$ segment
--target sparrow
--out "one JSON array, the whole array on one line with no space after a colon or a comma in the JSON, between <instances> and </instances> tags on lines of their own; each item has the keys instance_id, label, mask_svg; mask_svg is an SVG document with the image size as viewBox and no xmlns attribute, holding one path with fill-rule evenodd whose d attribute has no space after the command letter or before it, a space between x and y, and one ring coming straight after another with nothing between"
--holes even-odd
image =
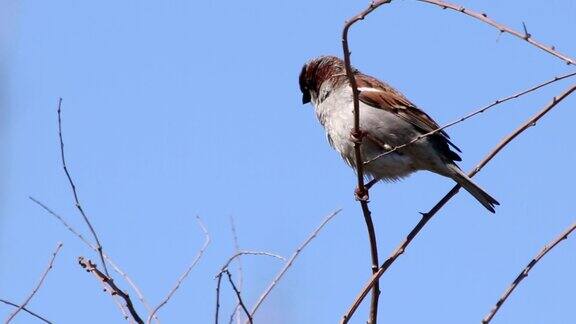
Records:
<instances>
[{"instance_id":1,"label":"sparrow","mask_svg":"<svg viewBox=\"0 0 576 324\"><path fill-rule=\"evenodd\" d=\"M370 180L369 185L382 181L396 181L408 176L415 171L426 170L452 179L466 190L486 208L493 213L498 202L469 178L457 165L454 161L461 161L460 149L453 144L445 131L439 131L404 147L394 150L398 146L405 144L424 134L436 130L441 127L428 115L391 86L373 77L353 69L359 95L360 128L362 132L361 157L366 175ZM308 61L302 68L299 78L299 84L302 95L302 104L311 103L314 107L316 116L324 128L329 143L352 168L356 169L357 163L354 150L354 139L350 136L354 126L353 93L346 74L344 61L334 56L321 56Z\"/></svg>"}]
</instances>

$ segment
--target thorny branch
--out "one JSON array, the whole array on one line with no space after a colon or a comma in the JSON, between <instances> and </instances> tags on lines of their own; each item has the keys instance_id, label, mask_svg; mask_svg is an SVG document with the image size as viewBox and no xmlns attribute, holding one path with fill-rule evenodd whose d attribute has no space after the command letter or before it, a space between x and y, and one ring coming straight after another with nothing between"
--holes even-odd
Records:
<instances>
[{"instance_id":1,"label":"thorny branch","mask_svg":"<svg viewBox=\"0 0 576 324\"><path fill-rule=\"evenodd\" d=\"M190 265L186 270L180 277L176 283L176 284L164 299L156 307L150 314L147 321L147 324L151 323L153 318L158 311L162 307L167 303L190 273L200 260L209 244L211 240L210 236L205 226L202 222L199 216L197 216L197 220L200 227L205 237L205 240L203 245Z\"/></svg>"},{"instance_id":2,"label":"thorny branch","mask_svg":"<svg viewBox=\"0 0 576 324\"><path fill-rule=\"evenodd\" d=\"M378 155L371 159L364 162L366 164L406 147L422 139L437 133L445 129L460 123L472 117L485 112L491 108L513 99L515 99L556 82L576 75L576 71L559 76L555 76L554 78L541 83L530 88L506 97L497 100L454 121L434 130L416 137L412 140L404 144L393 147ZM379 145L383 148L386 146Z\"/></svg>"},{"instance_id":3,"label":"thorny branch","mask_svg":"<svg viewBox=\"0 0 576 324\"><path fill-rule=\"evenodd\" d=\"M368 190L364 184L363 166L360 147L363 137L370 134L365 134L360 130L359 103L359 93L350 60L350 52L348 42L348 31L353 24L363 19L381 5L389 3L393 0L373 0L368 7L345 23L342 34L342 43L346 73L352 90L354 109L354 127L351 135L354 145L358 185L357 192L369 233L373 266L373 275L368 289L372 289L372 296L368 323L375 324L377 320L379 285L378 279L384 271L383 267L388 263L392 263L403 251L405 246L401 245L397 251L398 255L390 257L378 270L376 267L378 263L376 240L369 208L367 203L368 199ZM556 51L554 47L548 47L534 40L527 32L523 35L506 26L489 19L486 14L479 14L459 6L437 0L419 0L419 1L437 5L455 10L480 20L498 29L502 32L506 32L518 37L539 48L563 60L569 64L575 64L574 60ZM363 289L363 295L359 297L347 314L342 318L342 323L346 323L368 291ZM421 221L410 234L415 236L437 210L435 211L431 213L425 214ZM439 202L438 210L459 190L457 185L452 191ZM406 241L407 245L414 238L409 235ZM471 115L480 114L478 112ZM477 167L476 172L480 171Z\"/></svg>"},{"instance_id":4,"label":"thorny branch","mask_svg":"<svg viewBox=\"0 0 576 324\"><path fill-rule=\"evenodd\" d=\"M423 214L422 218L400 244L385 261L371 278L358 295L349 309L343 317L341 323L344 324L348 322L358 307L377 281L385 272L405 250L412 241L426 224L452 197L456 195L461 187L456 185L428 212ZM487 164L505 147L513 140L527 129L536 125L537 122L558 104L573 93L576 89L576 85L573 85L565 91L551 100L547 105L528 120L522 124L514 131L506 137L491 151L487 155L467 176L472 177L479 172Z\"/></svg>"},{"instance_id":5,"label":"thorny branch","mask_svg":"<svg viewBox=\"0 0 576 324\"><path fill-rule=\"evenodd\" d=\"M52 322L34 312L30 311L28 308L24 307L21 308L21 309L31 315L46 323L51 324L52 324ZM0 299L0 302L17 308L21 307L19 305L3 299Z\"/></svg>"},{"instance_id":6,"label":"thorny branch","mask_svg":"<svg viewBox=\"0 0 576 324\"><path fill-rule=\"evenodd\" d=\"M81 267L85 269L86 271L91 273L102 283L106 290L110 293L112 297L118 296L123 300L125 304L123 305L128 311L130 315L135 322L139 324L143 324L143 321L136 311L132 302L128 294L127 294L118 287L111 278L97 269L96 265L90 260L83 257L79 257L78 261Z\"/></svg>"},{"instance_id":7,"label":"thorny branch","mask_svg":"<svg viewBox=\"0 0 576 324\"><path fill-rule=\"evenodd\" d=\"M568 238L568 237L576 228L576 223L573 223L564 231L552 241L545 245L541 250L528 264L518 275L512 283L506 290L496 303L493 308L485 317L482 321L483 324L488 324L496 314L500 308L524 278L527 277L532 268L549 252L557 245L562 241Z\"/></svg>"},{"instance_id":8,"label":"thorny branch","mask_svg":"<svg viewBox=\"0 0 576 324\"><path fill-rule=\"evenodd\" d=\"M96 243L96 247L105 273L107 277L110 277L104 259L102 246L91 222L87 216L81 204L80 203L78 195L75 184L71 176L66 164L64 147L64 143L62 133L61 109L62 103L62 98L59 98L58 105L57 113L58 117L58 132L60 144L61 162L71 188L74 197L75 205L78 210L82 216L90 231Z\"/></svg>"},{"instance_id":9,"label":"thorny branch","mask_svg":"<svg viewBox=\"0 0 576 324\"><path fill-rule=\"evenodd\" d=\"M320 224L304 241L296 250L291 256L285 264L283 268L278 272L271 282L261 295L255 304L252 308L250 314L253 318L258 309L273 289L292 265L297 257L308 244L314 239L327 223L333 219L341 210L340 208L334 212L328 215Z\"/></svg>"},{"instance_id":10,"label":"thorny branch","mask_svg":"<svg viewBox=\"0 0 576 324\"><path fill-rule=\"evenodd\" d=\"M139 299L149 313L152 312L152 309L146 300L143 294L139 288L128 274L121 269L111 258L110 256L103 252L104 259L112 268L115 271L124 278L124 279L132 288L137 295ZM56 218L65 228L73 234L85 244L91 248L98 253L97 247L86 239L86 238L71 226L64 218L56 213L48 207L43 203L32 197L29 197L29 199L42 208L49 214ZM154 317L158 320L157 316Z\"/></svg>"},{"instance_id":11,"label":"thorny branch","mask_svg":"<svg viewBox=\"0 0 576 324\"><path fill-rule=\"evenodd\" d=\"M60 250L63 244L59 242L56 247L48 264L48 265L41 276L39 281L37 284L21 305L17 307L15 311L11 313L5 321L5 324L7 324L12 321L19 312L24 309L40 288L48 274L53 267L54 261ZM27 311L32 314L34 313Z\"/></svg>"},{"instance_id":12,"label":"thorny branch","mask_svg":"<svg viewBox=\"0 0 576 324\"><path fill-rule=\"evenodd\" d=\"M391 0L372 1L369 7L345 22L342 33L342 44L346 74L352 89L354 110L354 126L350 136L354 143L355 165L357 173L357 187L356 196L360 203L368 234L370 246L371 260L371 267L372 273L376 272L379 264L378 255L378 249L375 232L370 210L368 204L369 190L364 183L364 166L362 162L361 146L364 135L360 127L359 93L353 70L351 63L349 46L348 41L348 33L351 26L355 23L363 19L367 15L381 5L391 2ZM380 292L379 283L375 282L373 286L368 324L377 324L377 319L378 301Z\"/></svg>"},{"instance_id":13,"label":"thorny branch","mask_svg":"<svg viewBox=\"0 0 576 324\"><path fill-rule=\"evenodd\" d=\"M515 30L503 24L497 22L488 17L486 13L479 13L463 7L459 5L450 3L440 0L416 0L418 1L435 5L440 7L443 9L450 9L464 14L479 20L497 29L502 33L507 33L525 41L538 48L562 60L568 64L576 65L576 60L568 56L557 51L554 46L547 46L534 39L531 34L527 32L526 26L523 22L524 33Z\"/></svg>"}]
</instances>

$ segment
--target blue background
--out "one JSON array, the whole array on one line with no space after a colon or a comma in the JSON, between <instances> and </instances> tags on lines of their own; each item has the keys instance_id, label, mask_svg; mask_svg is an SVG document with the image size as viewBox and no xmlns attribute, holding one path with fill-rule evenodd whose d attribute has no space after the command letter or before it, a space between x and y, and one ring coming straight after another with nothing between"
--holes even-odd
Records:
<instances>
[{"instance_id":1,"label":"blue background","mask_svg":"<svg viewBox=\"0 0 576 324\"><path fill-rule=\"evenodd\" d=\"M234 250L229 217L235 218L241 248L289 255L332 210L344 208L302 254L256 315L256 323L336 323L370 275L370 261L367 236L358 204L352 197L356 176L329 147L310 106L301 106L297 78L303 62L322 54L341 55L340 35L343 21L365 7L368 1L25 1L3 0L0 8L1 68L0 297L21 303L35 284L58 240L65 244L45 284L28 306L56 323L123 323L120 312L94 279L81 270L75 259L82 254L96 260L96 255L29 199L33 195L67 218L74 227L89 234L76 210L59 159L56 112L57 98L62 96L64 132L69 167L77 183L81 201L98 232L105 250L132 276L152 304L158 304L194 257L204 239L194 219L198 214L205 222L213 240L205 255L178 292L159 314L164 323L212 323L215 301L215 274ZM381 280L380 323L478 323L514 277L541 247L576 219L574 188L576 157L573 138L576 96L571 97L508 147L474 179L502 203L493 216L466 193L460 193L431 222ZM412 1L394 1L354 26L350 35L354 66L394 85L443 125L491 101L574 69L539 50L459 13ZM505 304L493 323L575 323L576 238L571 238L549 254ZM423 171L399 183L377 185L370 194L381 257L386 256L429 208L453 186L452 181ZM575 56L576 2L567 0L535 1L475 1L461 2L521 31L523 20L534 37ZM573 82L574 78L500 107L448 130L455 142L464 150L462 168L469 170L504 136ZM272 258L249 256L243 258L245 300L251 306L283 263ZM221 314L226 322L236 298L225 284ZM364 324L368 310L365 302L351 322ZM13 323L35 323L34 319L22 312ZM14 309L1 305L0 317L4 318ZM117 282L126 290L128 286L118 277Z\"/></svg>"}]
</instances>

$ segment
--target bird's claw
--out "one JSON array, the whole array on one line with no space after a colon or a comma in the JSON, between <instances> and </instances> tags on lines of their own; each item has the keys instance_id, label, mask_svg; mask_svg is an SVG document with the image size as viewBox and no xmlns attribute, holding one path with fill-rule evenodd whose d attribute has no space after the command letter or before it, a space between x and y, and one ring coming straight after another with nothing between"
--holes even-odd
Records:
<instances>
[{"instance_id":1,"label":"bird's claw","mask_svg":"<svg viewBox=\"0 0 576 324\"><path fill-rule=\"evenodd\" d=\"M361 188L357 187L354 192L355 198L357 200L363 202L368 202L369 200L369 194L368 190L365 189L367 188Z\"/></svg>"},{"instance_id":2,"label":"bird's claw","mask_svg":"<svg viewBox=\"0 0 576 324\"><path fill-rule=\"evenodd\" d=\"M357 131L353 130L350 134L350 138L352 142L357 143L361 143L363 139L367 134L364 131L360 130Z\"/></svg>"}]
</instances>

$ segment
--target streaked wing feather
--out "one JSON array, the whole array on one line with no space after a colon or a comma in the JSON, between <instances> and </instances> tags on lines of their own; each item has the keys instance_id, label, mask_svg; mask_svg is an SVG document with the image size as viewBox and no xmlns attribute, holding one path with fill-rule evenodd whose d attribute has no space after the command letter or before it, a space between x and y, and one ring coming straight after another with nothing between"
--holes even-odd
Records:
<instances>
[{"instance_id":1,"label":"streaked wing feather","mask_svg":"<svg viewBox=\"0 0 576 324\"><path fill-rule=\"evenodd\" d=\"M406 121L410 123L425 133L433 131L440 127L430 116L418 108L398 91L379 80L364 74L358 74L356 77L358 88L370 88L376 91L360 91L359 100L366 104L376 108L387 110L394 113ZM452 147L460 153L460 149L449 140L449 135L442 130L438 133ZM458 154L451 156L455 160L459 160Z\"/></svg>"}]
</instances>

